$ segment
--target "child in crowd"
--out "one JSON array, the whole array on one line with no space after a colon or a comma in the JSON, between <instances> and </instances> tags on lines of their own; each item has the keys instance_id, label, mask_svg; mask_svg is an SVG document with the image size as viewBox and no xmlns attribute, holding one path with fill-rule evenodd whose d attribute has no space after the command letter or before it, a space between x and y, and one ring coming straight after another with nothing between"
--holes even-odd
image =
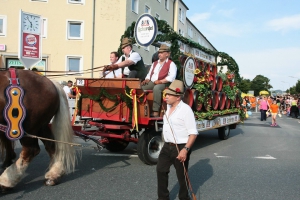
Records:
<instances>
[{"instance_id":1,"label":"child in crowd","mask_svg":"<svg viewBox=\"0 0 300 200\"><path fill-rule=\"evenodd\" d=\"M277 113L278 115L279 107L277 103L276 104L276 99L275 101L274 99L273 104L270 105L270 109L272 114L272 122L271 126L277 126L276 119Z\"/></svg>"}]
</instances>

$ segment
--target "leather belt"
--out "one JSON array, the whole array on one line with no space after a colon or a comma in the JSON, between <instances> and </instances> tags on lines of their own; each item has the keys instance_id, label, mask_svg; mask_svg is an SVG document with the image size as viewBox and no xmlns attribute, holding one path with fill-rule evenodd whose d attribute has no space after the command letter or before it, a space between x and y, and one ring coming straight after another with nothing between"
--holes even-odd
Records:
<instances>
[{"instance_id":1,"label":"leather belt","mask_svg":"<svg viewBox=\"0 0 300 200\"><path fill-rule=\"evenodd\" d=\"M167 142L164 143L167 144L171 146L175 146L177 145L175 143ZM178 145L186 145L184 144L177 144Z\"/></svg>"}]
</instances>

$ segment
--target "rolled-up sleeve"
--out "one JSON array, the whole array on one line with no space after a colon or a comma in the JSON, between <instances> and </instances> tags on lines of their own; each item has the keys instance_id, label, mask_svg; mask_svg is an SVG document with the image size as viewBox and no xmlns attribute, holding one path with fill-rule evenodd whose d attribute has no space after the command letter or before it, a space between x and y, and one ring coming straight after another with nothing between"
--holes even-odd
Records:
<instances>
[{"instance_id":1,"label":"rolled-up sleeve","mask_svg":"<svg viewBox=\"0 0 300 200\"><path fill-rule=\"evenodd\" d=\"M185 121L185 126L187 129L188 135L195 134L193 135L198 135L198 134L195 118L193 111L191 109L187 109L186 112L185 119L184 117Z\"/></svg>"}]
</instances>

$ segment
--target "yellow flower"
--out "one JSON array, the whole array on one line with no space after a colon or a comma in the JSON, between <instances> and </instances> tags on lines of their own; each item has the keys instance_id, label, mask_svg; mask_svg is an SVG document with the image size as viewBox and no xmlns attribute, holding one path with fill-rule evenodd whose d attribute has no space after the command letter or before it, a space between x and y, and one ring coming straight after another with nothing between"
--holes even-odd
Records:
<instances>
[{"instance_id":1,"label":"yellow flower","mask_svg":"<svg viewBox=\"0 0 300 200\"><path fill-rule=\"evenodd\" d=\"M196 75L200 73L201 71L201 70L197 68L196 70L195 68L194 74L196 74Z\"/></svg>"}]
</instances>

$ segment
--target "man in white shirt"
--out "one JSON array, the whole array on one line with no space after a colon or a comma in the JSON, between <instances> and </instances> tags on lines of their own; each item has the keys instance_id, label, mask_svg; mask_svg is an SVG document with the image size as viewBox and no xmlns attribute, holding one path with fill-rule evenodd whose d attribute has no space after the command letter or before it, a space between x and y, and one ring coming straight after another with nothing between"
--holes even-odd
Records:
<instances>
[{"instance_id":1,"label":"man in white shirt","mask_svg":"<svg viewBox=\"0 0 300 200\"><path fill-rule=\"evenodd\" d=\"M103 77L108 78L122 78L122 72L121 68L118 69L110 71L103 71ZM115 52L111 52L110 54L110 58L111 64L115 64L118 60L119 58L118 53L114 51Z\"/></svg>"},{"instance_id":2,"label":"man in white shirt","mask_svg":"<svg viewBox=\"0 0 300 200\"><path fill-rule=\"evenodd\" d=\"M183 163L187 172L192 147L197 137L198 133L194 116L194 114L191 108L181 100L184 93L184 89L183 82L178 80L174 80L169 87L170 88L165 89L166 96L167 110L163 118L163 135L165 143L160 153L156 169L157 173L158 193L158 199L169 199L168 180L168 174L169 174L171 165L174 165L176 172L178 181L180 187L178 196L180 200L185 200L190 199L189 196Z\"/></svg>"},{"instance_id":3,"label":"man in white shirt","mask_svg":"<svg viewBox=\"0 0 300 200\"><path fill-rule=\"evenodd\" d=\"M67 98L68 99L75 98L76 96L72 94L72 92L71 88L73 84L73 83L70 79L67 83L67 85L63 87L64 92L65 91Z\"/></svg>"},{"instance_id":4,"label":"man in white shirt","mask_svg":"<svg viewBox=\"0 0 300 200\"><path fill-rule=\"evenodd\" d=\"M152 65L145 79L142 83L142 89L145 90L153 90L153 104L151 117L159 117L159 110L161 105L162 97L162 91L166 88L167 84L172 82L175 80L177 72L177 68L175 64L172 60L169 59L170 55L170 49L167 45L163 44L162 44L158 52L158 56L159 60L155 61Z\"/></svg>"},{"instance_id":5,"label":"man in white shirt","mask_svg":"<svg viewBox=\"0 0 300 200\"><path fill-rule=\"evenodd\" d=\"M147 73L144 63L141 56L136 52L132 50L132 43L131 39L127 38L123 38L122 40L121 47L124 54L124 55L121 56L117 62L117 63L111 65L104 68L104 71L109 71L127 67L130 71L128 77L129 78L139 78L140 80L144 80Z\"/></svg>"}]
</instances>

